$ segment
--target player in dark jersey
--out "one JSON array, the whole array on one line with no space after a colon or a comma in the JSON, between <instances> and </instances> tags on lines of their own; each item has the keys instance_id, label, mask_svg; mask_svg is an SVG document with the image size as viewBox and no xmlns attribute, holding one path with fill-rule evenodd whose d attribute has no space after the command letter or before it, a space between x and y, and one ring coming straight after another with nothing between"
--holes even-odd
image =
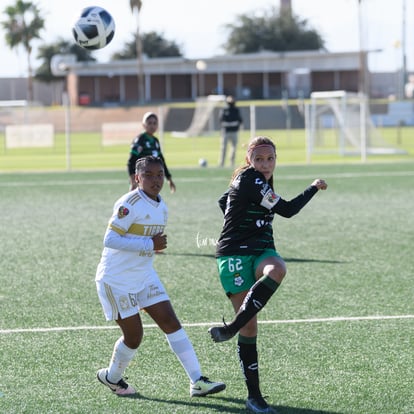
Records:
<instances>
[{"instance_id":1,"label":"player in dark jersey","mask_svg":"<svg viewBox=\"0 0 414 414\"><path fill-rule=\"evenodd\" d=\"M144 114L142 122L145 131L140 134L133 140L127 165L130 179L130 191L134 190L137 185L135 179L135 167L137 159L152 155L150 156L160 157L164 164L165 176L169 184L171 193L175 192L176 188L170 172L167 167L161 148L159 140L154 135L158 127L158 118L156 114L152 112L148 112Z\"/></svg>"},{"instance_id":2,"label":"player in dark jersey","mask_svg":"<svg viewBox=\"0 0 414 414\"><path fill-rule=\"evenodd\" d=\"M224 224L217 244L216 257L221 283L234 308L236 315L233 321L223 326L210 328L209 332L215 343L229 340L239 332L237 347L240 362L248 391L246 406L249 411L256 413L275 413L274 409L269 406L262 396L259 385L258 359L256 342L257 338L257 314L264 306L280 285L286 273L286 264L276 250L273 235L272 222L275 214L288 218L298 213L319 190L324 190L328 187L323 179L315 179L310 186L292 200L287 201L273 191L273 174L276 164L276 149L274 144L269 138L260 136L253 139L249 144L246 158L247 164L234 172L229 189L219 200L219 205L224 214Z\"/></svg>"}]
</instances>

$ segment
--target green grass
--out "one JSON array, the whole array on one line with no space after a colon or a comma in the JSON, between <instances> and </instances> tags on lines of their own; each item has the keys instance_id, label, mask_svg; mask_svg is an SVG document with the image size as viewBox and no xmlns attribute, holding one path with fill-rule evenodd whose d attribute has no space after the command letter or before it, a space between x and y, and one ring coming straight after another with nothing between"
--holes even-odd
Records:
<instances>
[{"instance_id":1,"label":"green grass","mask_svg":"<svg viewBox=\"0 0 414 414\"><path fill-rule=\"evenodd\" d=\"M68 146L65 134L56 134L54 148L31 148L5 149L4 135L0 134L0 172L88 170L107 169L125 170L129 151L129 145L121 145L106 147L101 146L101 135L97 133L73 133L70 137L70 142ZM220 139L218 131L215 135L186 139L173 137L170 133L165 133L162 140L163 151L169 167L176 168L192 168L197 167L200 158L205 158L210 166L217 166L220 149ZM304 130L263 130L255 133L270 136L276 142L278 150L278 164L303 164L307 162ZM382 128L382 135L385 140L396 147L404 150L408 153L404 155L377 155L368 157L368 162L385 162L414 161L414 128ZM360 163L360 156L350 156L344 157L336 153L328 154L315 154L311 161L315 163ZM236 163L244 163L245 147L251 137L249 131L241 131Z\"/></svg>"},{"instance_id":2,"label":"green grass","mask_svg":"<svg viewBox=\"0 0 414 414\"><path fill-rule=\"evenodd\" d=\"M205 374L228 384L225 392L203 399L189 399L188 380L161 333L147 316L143 316L146 326L143 343L127 372L129 382L139 390L138 398L117 398L95 380L95 371L107 364L119 332L112 323L105 322L97 297L93 278L102 248L102 238L114 201L128 189L127 176L122 168L115 171L0 174L1 231L0 236L0 413L239 413L243 411L246 394L238 365L234 340L221 344L213 344L206 333L208 327L232 316L231 307L219 284L213 254L223 218L215 202L227 186L230 174L228 169L173 168L178 191L172 195L164 187L163 194L170 208L168 231L169 242L166 254L155 257L155 265L172 299L173 305L194 344ZM299 215L289 220L277 217L274 226L278 249L287 262L288 274L282 286L260 314L259 351L263 392L281 414L408 414L414 412L413 378L414 298L413 278L414 212L414 162L279 166L275 173L277 191L286 198L292 198L316 177L326 178L329 189L317 195ZM118 158L125 162L124 148ZM285 151L280 149L279 158L284 159Z\"/></svg>"}]
</instances>

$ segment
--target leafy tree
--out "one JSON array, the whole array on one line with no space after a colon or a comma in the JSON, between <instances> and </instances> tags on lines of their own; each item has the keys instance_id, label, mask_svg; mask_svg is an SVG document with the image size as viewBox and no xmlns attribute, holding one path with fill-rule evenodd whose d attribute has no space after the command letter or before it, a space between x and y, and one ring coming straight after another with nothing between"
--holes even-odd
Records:
<instances>
[{"instance_id":1,"label":"leafy tree","mask_svg":"<svg viewBox=\"0 0 414 414\"><path fill-rule=\"evenodd\" d=\"M143 54L151 58L162 57L175 57L182 56L179 46L174 41L170 41L164 38L163 34L152 31L144 34L141 36L142 50ZM112 57L112 59L117 60L130 59L137 58L136 39L136 35L133 35L133 39L129 42L126 43L122 51L115 53Z\"/></svg>"},{"instance_id":2,"label":"leafy tree","mask_svg":"<svg viewBox=\"0 0 414 414\"><path fill-rule=\"evenodd\" d=\"M17 48L22 45L27 54L28 76L28 100L33 102L33 79L31 62L32 44L33 40L40 39L40 32L44 27L44 20L40 14L40 9L34 4L30 2L26 2L21 0L17 0L15 4L11 6L7 6L4 12L8 17L8 19L1 22L2 25L6 32L5 37L6 42L11 49Z\"/></svg>"},{"instance_id":3,"label":"leafy tree","mask_svg":"<svg viewBox=\"0 0 414 414\"><path fill-rule=\"evenodd\" d=\"M324 47L324 41L317 31L308 27L308 21L300 18L294 15L288 10L283 9L279 12L278 8L272 7L268 10L265 10L262 16L241 15L237 16L236 23L224 26L230 31L230 35L227 41L223 46L226 52L230 54L253 53L261 50L276 51L280 52L287 51L312 50L318 50Z\"/></svg>"},{"instance_id":4,"label":"leafy tree","mask_svg":"<svg viewBox=\"0 0 414 414\"><path fill-rule=\"evenodd\" d=\"M97 61L91 54L92 52L79 46L72 41L68 41L63 39L58 39L58 41L52 44L46 45L39 47L37 58L43 61L36 71L35 78L41 81L50 82L55 80L58 78L52 74L50 66L51 60L54 55L61 54L61 55L70 54L75 55L78 61Z\"/></svg>"}]
</instances>

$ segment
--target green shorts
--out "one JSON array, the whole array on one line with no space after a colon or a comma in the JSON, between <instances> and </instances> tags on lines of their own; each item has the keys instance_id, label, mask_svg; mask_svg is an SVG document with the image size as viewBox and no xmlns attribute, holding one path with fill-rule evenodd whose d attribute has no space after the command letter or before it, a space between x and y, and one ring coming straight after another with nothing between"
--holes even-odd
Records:
<instances>
[{"instance_id":1,"label":"green shorts","mask_svg":"<svg viewBox=\"0 0 414 414\"><path fill-rule=\"evenodd\" d=\"M225 256L216 258L221 284L227 296L248 290L253 286L256 281L255 273L256 269L261 261L269 257L281 257L277 251L272 249L266 249L260 256L253 255L243 256L239 255L233 256Z\"/></svg>"}]
</instances>

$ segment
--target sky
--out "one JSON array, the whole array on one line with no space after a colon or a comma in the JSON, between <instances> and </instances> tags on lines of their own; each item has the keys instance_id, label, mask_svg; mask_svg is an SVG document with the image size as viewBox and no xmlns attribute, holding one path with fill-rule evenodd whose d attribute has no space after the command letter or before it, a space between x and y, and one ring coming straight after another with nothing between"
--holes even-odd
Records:
<instances>
[{"instance_id":1,"label":"sky","mask_svg":"<svg viewBox=\"0 0 414 414\"><path fill-rule=\"evenodd\" d=\"M308 26L317 30L325 41L325 46L329 51L336 52L357 51L361 48L372 51L369 55L369 71L394 71L400 69L405 55L408 71L414 71L414 0L361 0L360 7L358 0L292 0L292 7L295 15L308 21ZM224 54L222 47L229 33L224 26L237 23L237 16L245 14L259 14L273 6L279 7L279 0L209 0L205 1L191 0L143 0L140 16L141 33L153 31L160 33L168 40L176 42L180 47L185 57L191 59L203 59ZM41 63L36 59L37 47L43 44L53 44L60 38L72 40L71 26L82 9L87 6L100 6L111 12L116 24L115 38L108 46L94 53L94 57L100 62L107 62L112 54L121 51L125 43L131 41L136 25L136 19L131 13L128 0L90 0L30 0L39 7L45 19L45 29L41 32L42 40L33 41L32 65L35 69ZM12 50L6 45L4 29L0 26L0 71L0 77L27 76L27 56L22 48ZM4 21L7 16L3 12L7 6L15 4L15 0L0 0L0 21Z\"/></svg>"}]
</instances>

